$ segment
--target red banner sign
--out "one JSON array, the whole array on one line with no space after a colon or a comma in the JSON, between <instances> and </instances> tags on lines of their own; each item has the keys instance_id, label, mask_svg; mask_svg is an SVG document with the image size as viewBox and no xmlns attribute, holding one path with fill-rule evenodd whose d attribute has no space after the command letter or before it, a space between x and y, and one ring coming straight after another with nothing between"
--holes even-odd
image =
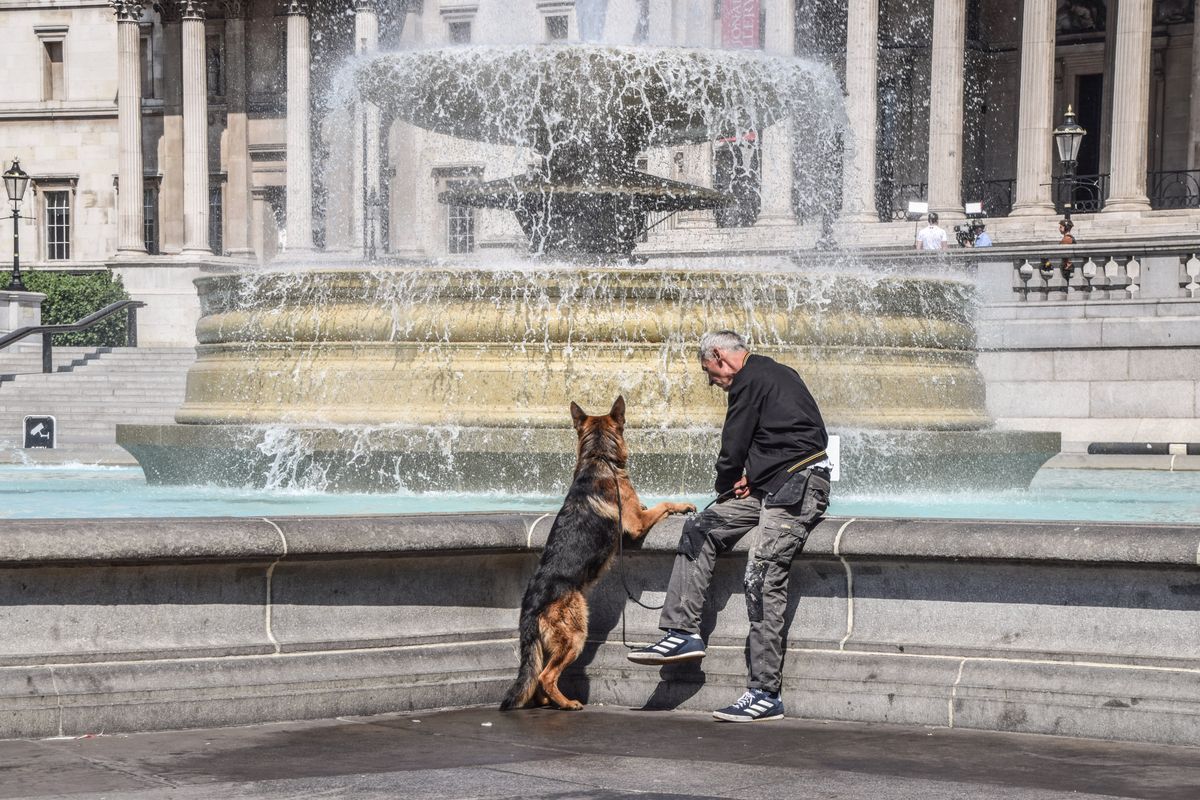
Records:
<instances>
[{"instance_id":1,"label":"red banner sign","mask_svg":"<svg viewBox=\"0 0 1200 800\"><path fill-rule=\"evenodd\" d=\"M722 46L728 49L759 49L761 45L760 32L760 0L721 0Z\"/></svg>"}]
</instances>

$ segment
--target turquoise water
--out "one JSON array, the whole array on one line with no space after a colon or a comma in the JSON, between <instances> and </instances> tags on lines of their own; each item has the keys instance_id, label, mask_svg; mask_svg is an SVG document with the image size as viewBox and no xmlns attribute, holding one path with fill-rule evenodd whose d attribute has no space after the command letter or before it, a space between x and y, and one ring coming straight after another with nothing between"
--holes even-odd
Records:
<instances>
[{"instance_id":1,"label":"turquoise water","mask_svg":"<svg viewBox=\"0 0 1200 800\"><path fill-rule=\"evenodd\" d=\"M561 495L514 495L510 493L445 493L335 494L195 486L148 486L139 467L49 466L0 466L0 519L108 517L174 517L392 514L511 510L538 512L555 511L563 499ZM1200 472L1089 470L1043 470L1039 472L1028 490L897 495L840 494L835 483L831 514L840 516L1150 522L1200 524ZM688 500L702 507L712 496L660 497L642 496L647 505L662 499Z\"/></svg>"}]
</instances>

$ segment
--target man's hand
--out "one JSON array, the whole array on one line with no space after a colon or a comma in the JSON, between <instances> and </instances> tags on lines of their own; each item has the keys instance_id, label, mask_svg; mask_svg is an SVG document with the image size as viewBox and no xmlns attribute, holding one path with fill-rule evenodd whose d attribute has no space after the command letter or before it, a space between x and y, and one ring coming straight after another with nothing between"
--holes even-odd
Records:
<instances>
[{"instance_id":1,"label":"man's hand","mask_svg":"<svg viewBox=\"0 0 1200 800\"><path fill-rule=\"evenodd\" d=\"M738 499L742 499L750 495L751 489L746 476L742 476L734 485L733 490L734 497Z\"/></svg>"}]
</instances>

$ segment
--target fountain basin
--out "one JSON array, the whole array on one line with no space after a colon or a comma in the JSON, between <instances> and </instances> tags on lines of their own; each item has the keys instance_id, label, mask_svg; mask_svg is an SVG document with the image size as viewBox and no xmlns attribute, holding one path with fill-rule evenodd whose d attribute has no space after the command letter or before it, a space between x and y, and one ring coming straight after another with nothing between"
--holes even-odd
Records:
<instances>
[{"instance_id":1,"label":"fountain basin","mask_svg":"<svg viewBox=\"0 0 1200 800\"><path fill-rule=\"evenodd\" d=\"M809 384L831 426L876 429L977 430L988 426L982 380L974 364L971 286L954 280L779 272L656 271L629 268L490 270L463 268L370 271L346 270L210 276L197 280L202 305L197 361L189 372L186 400L175 419L184 424L230 424L471 426L570 430L568 408L572 400L587 408L607 407L619 393L626 397L632 429L719 427L724 415L725 394L708 385L697 364L695 345L703 331L727 328L747 332L757 351L793 365Z\"/></svg>"},{"instance_id":2,"label":"fountain basin","mask_svg":"<svg viewBox=\"0 0 1200 800\"><path fill-rule=\"evenodd\" d=\"M697 365L696 342L704 331L728 328L747 332L757 351L794 366L811 386L830 427L850 433L843 456L847 485L880 488L1026 486L1039 466L1059 449L1057 434L989 431L982 380L974 364L973 287L955 278L796 271L729 272L559 266L553 269L489 270L447 267L369 271L355 269L215 275L197 279L203 315L197 329L200 343L176 426L121 426L117 441L138 458L151 482L277 485L279 478L341 490L425 489L557 491L569 477L575 455L568 403L600 411L622 394L628 403L628 435L645 491L707 491L726 395L707 384Z\"/></svg>"}]
</instances>

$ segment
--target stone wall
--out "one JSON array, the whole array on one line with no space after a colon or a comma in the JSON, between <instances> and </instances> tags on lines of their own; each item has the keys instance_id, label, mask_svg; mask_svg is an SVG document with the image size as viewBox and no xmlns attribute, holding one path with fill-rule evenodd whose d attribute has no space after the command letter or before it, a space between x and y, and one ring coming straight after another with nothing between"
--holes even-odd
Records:
<instances>
[{"instance_id":1,"label":"stone wall","mask_svg":"<svg viewBox=\"0 0 1200 800\"><path fill-rule=\"evenodd\" d=\"M1063 434L1064 452L1083 452L1090 442L1200 442L1200 297L1188 287L1187 264L1195 254L1166 244L1137 253L1116 245L1096 244L1051 250L1013 250L1008 258L978 262L978 277L984 302L978 325L979 366L987 383L987 409L1001 429L1058 431ZM1051 257L1048 281L1037 268L1025 282L1016 268L1024 262L1040 266L1042 257ZM1070 258L1076 270L1069 280L1062 278L1062 258ZM1098 272L1091 282L1083 276L1089 262Z\"/></svg>"},{"instance_id":2,"label":"stone wall","mask_svg":"<svg viewBox=\"0 0 1200 800\"><path fill-rule=\"evenodd\" d=\"M498 513L407 517L14 521L7 524L0 567L0 736L30 737L206 726L496 703L516 672L515 633L521 595L553 516ZM1195 661L1200 528L1179 526L830 519L818 526L793 568L784 688L790 713L808 717L1047 733L1200 745L1200 672ZM641 548L629 550L592 593L589 644L566 681L568 694L596 703L707 710L726 701L744 686L745 613L740 594L744 547L719 560L704 628L710 651L701 667L635 668L626 661L624 644L656 638L657 613L626 601L626 589L648 606L661 602L681 522L674 518L655 529Z\"/></svg>"}]
</instances>

